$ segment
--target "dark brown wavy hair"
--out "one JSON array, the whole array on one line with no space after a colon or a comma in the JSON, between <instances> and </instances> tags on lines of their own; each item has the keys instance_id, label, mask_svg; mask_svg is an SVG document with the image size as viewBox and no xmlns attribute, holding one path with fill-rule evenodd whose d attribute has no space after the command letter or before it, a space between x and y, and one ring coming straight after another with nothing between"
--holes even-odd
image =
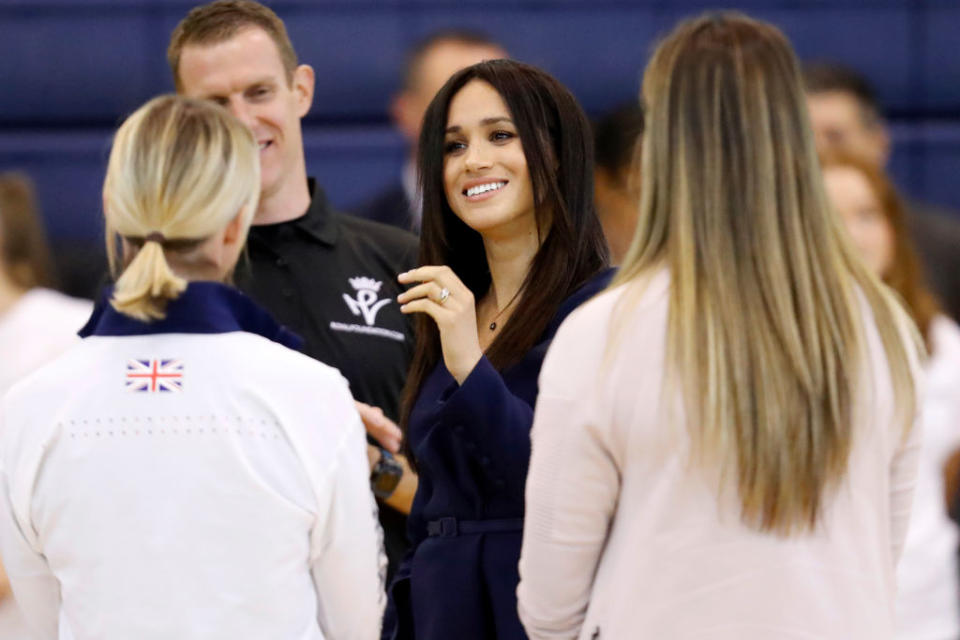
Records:
<instances>
[{"instance_id":1,"label":"dark brown wavy hair","mask_svg":"<svg viewBox=\"0 0 960 640\"><path fill-rule=\"evenodd\" d=\"M490 84L503 99L516 126L528 166L536 209L536 223L542 241L525 279L515 310L485 354L499 371L517 362L536 344L564 299L609 263L607 246L593 204L593 144L590 124L573 95L555 79L538 68L510 60L492 60L468 67L453 75L433 99L425 114L418 149L419 178L423 204L420 256L421 265L448 265L479 300L488 290L492 282L481 236L455 216L446 199L443 180L445 134L450 101L469 82L477 80ZM430 317L418 316L416 347L404 394L401 424L404 430L420 388L442 356L438 329Z\"/></svg>"}]
</instances>

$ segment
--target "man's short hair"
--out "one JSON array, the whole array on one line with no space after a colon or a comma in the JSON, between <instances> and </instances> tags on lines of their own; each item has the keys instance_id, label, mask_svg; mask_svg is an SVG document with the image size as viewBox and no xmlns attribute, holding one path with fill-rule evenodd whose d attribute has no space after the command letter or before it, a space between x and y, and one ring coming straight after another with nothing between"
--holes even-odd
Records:
<instances>
[{"instance_id":1,"label":"man's short hair","mask_svg":"<svg viewBox=\"0 0 960 640\"><path fill-rule=\"evenodd\" d=\"M260 28L270 36L277 48L289 83L298 64L297 56L282 20L269 8L252 0L217 0L208 4L196 7L185 16L173 31L167 53L167 59L174 77L176 88L180 90L179 64L183 48L188 45L211 45L221 43L233 37L242 30L251 27Z\"/></svg>"},{"instance_id":2,"label":"man's short hair","mask_svg":"<svg viewBox=\"0 0 960 640\"><path fill-rule=\"evenodd\" d=\"M593 129L595 146L595 162L597 167L604 169L611 175L615 175L624 170L629 170L634 160L644 132L645 122L643 108L636 100L622 105L595 122Z\"/></svg>"},{"instance_id":3,"label":"man's short hair","mask_svg":"<svg viewBox=\"0 0 960 640\"><path fill-rule=\"evenodd\" d=\"M808 94L814 94L832 92L839 92L848 94L857 100L864 116L865 123L872 126L879 123L882 119L882 109L873 87L864 75L849 67L840 64L828 62L816 62L804 66L802 71L805 89Z\"/></svg>"},{"instance_id":4,"label":"man's short hair","mask_svg":"<svg viewBox=\"0 0 960 640\"><path fill-rule=\"evenodd\" d=\"M463 28L450 28L432 32L415 43L413 47L407 52L403 78L403 89L409 90L415 87L419 77L422 63L429 52L438 45L450 43L466 46L485 47L503 49L502 45L482 32Z\"/></svg>"}]
</instances>

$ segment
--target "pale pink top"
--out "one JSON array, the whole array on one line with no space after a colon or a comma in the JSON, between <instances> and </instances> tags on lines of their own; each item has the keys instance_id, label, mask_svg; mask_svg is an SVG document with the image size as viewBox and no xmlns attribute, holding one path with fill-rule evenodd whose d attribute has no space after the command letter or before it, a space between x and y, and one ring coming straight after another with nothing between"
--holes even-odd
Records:
<instances>
[{"instance_id":1,"label":"pale pink top","mask_svg":"<svg viewBox=\"0 0 960 640\"><path fill-rule=\"evenodd\" d=\"M864 370L855 410L855 438L847 475L828 501L816 532L785 538L755 531L741 523L736 492L728 483L721 495L719 473L689 463L688 425L668 423L660 410L670 277L665 271L656 274L627 318L627 329L614 351L606 353L613 310L625 291L624 286L596 297L569 317L556 336L544 363L532 435L533 449L526 491L527 506L518 592L520 616L531 638L768 640L850 639L879 640L893 637L894 626L895 565L903 543L916 473L919 431L914 427L906 440L892 416L892 391L882 346L871 320L867 322L867 344L873 365Z\"/></svg>"}]
</instances>

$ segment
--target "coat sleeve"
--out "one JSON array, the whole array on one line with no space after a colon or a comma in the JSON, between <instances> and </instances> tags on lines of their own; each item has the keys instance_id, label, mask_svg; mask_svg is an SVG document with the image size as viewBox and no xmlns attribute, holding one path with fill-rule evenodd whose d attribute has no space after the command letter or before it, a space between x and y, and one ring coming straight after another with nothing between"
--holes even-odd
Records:
<instances>
[{"instance_id":1,"label":"coat sleeve","mask_svg":"<svg viewBox=\"0 0 960 640\"><path fill-rule=\"evenodd\" d=\"M545 355L550 347L556 331L565 318L585 301L605 287L613 275L613 271L609 269L599 273L564 301L548 325L543 338L509 371L513 390L507 385L503 377L484 355L461 385L450 395L441 399L445 404L441 417L444 423L451 425L452 433L462 441L462 449L476 461L495 488L510 493L524 491L530 454L530 431L533 421L533 405L536 401L538 391L537 383Z\"/></svg>"},{"instance_id":2,"label":"coat sleeve","mask_svg":"<svg viewBox=\"0 0 960 640\"><path fill-rule=\"evenodd\" d=\"M384 585L386 566L381 529L377 519L377 507L369 487L369 475L364 431L351 401L345 400L338 414L353 424L339 444L336 466L328 477L329 482L323 493L328 504L318 515L318 523L311 535L311 569L318 600L318 620L326 638L370 640L379 638L385 601Z\"/></svg>"},{"instance_id":3,"label":"coat sleeve","mask_svg":"<svg viewBox=\"0 0 960 640\"><path fill-rule=\"evenodd\" d=\"M475 459L477 465L489 478L492 485L506 492L523 492L530 452L529 434L533 419L533 408L530 403L511 392L501 375L484 355L462 384L446 398L442 416L443 421L451 426L452 432L462 443L462 450ZM524 364L535 380L542 362L541 345L526 356Z\"/></svg>"},{"instance_id":4,"label":"coat sleeve","mask_svg":"<svg viewBox=\"0 0 960 640\"><path fill-rule=\"evenodd\" d=\"M4 437L0 455L0 554L13 590L14 596L27 625L38 640L56 640L61 602L59 582L49 567L43 554L29 518L29 494L22 491L17 492L18 499L14 497L14 483L11 478L17 471L12 468L6 449L8 439ZM0 435L6 436L3 411L0 407ZM29 484L21 483L16 486L33 488L32 479Z\"/></svg>"}]
</instances>

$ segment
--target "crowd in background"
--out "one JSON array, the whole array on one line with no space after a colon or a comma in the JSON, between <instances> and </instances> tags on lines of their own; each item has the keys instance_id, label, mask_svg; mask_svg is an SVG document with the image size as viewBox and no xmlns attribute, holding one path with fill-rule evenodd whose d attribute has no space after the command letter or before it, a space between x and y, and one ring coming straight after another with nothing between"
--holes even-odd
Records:
<instances>
[{"instance_id":1,"label":"crowd in background","mask_svg":"<svg viewBox=\"0 0 960 640\"><path fill-rule=\"evenodd\" d=\"M955 638L960 636L958 526L948 516L960 496L960 214L901 198L886 171L892 144L879 102L857 71L836 64L807 65L792 97L789 74L773 111L782 119L754 138L693 140L699 131L674 113L695 113L657 100L670 93L668 79L683 77L684 55L709 55L712 46L732 50L756 36L759 47L788 56L778 34L741 17L710 17L683 23L657 52L641 98L590 124L570 92L540 70L515 62L492 35L451 28L428 36L410 52L390 116L410 147L396 184L355 207L352 215L335 212L308 174L299 121L310 110L314 82L312 68L299 62L281 21L254 3L217 3L194 11L172 33L168 57L178 94L219 103L250 131L258 151L261 191L231 237L231 220L199 230L152 210L140 221L134 187L117 196L121 180L144 187L112 166L103 192L110 235L107 250L119 252L111 274L100 273L98 288L106 294L89 324L92 303L54 292L55 278L28 177L0 176L0 394L88 336L132 336L133 328L104 333L104 309L142 320L174 322L167 317L194 281L227 279L305 340L301 350L309 357L336 368L348 383L355 413L368 435L367 460L344 462L345 484L370 471L388 564L385 637L629 637L633 623L669 635L670 587L691 594L697 583L720 585L753 563L782 563L780 577L818 574L815 559L829 558L860 577L849 582L837 579L828 595L835 600L802 610L792 625L849 630L834 637L885 637L886 569L851 561L848 566L829 554L895 547L897 638ZM848 495L833 501L766 491L763 459L750 471L732 472L736 491L720 502L743 527L713 529L698 518L676 516L678 505L712 514L708 493L671 493L668 480L683 467L639 457L623 429L643 431L659 414L637 418L670 376L656 368L630 373L638 361L651 357L691 365L723 333L724 319L792 316L797 329L761 330L710 368L764 367L762 347L789 352L793 365L778 363L770 375L818 362L834 377L818 388L831 397L830 407L810 408L805 426L830 423L833 433L861 432L864 421L847 381L867 379L894 403L879 402L873 425L890 431L869 446L837 437L844 463L831 462L815 472L813 495L848 478L889 501L880 526L904 531L872 532L871 523L852 521L876 515ZM184 258L182 280L131 288L133 256L196 251L195 240L220 233L224 248L246 244L244 254L218 261L216 270ZM90 607L107 606L90 594L27 595L31 616L46 615L48 637L56 637L58 606L84 602L68 616L78 629L137 630L136 622L99 619ZM773 576L726 589L727 598L690 600L705 622L768 599L803 598L804 589L771 593ZM753 425L758 415L790 421L774 407L803 395L793 388L764 387L769 401L751 400L748 408L686 403L718 424ZM918 329L928 357L922 363L921 426L894 438L917 374L891 292ZM784 263L753 245L733 214L729 220L684 228L683 206L709 220L710 202L724 201L731 213L781 237ZM793 566L764 540L786 532L814 531L824 520L850 534L835 550L828 535L796 544ZM317 615L326 637L369 637L348 615L336 621L344 598L321 595ZM661 539L645 553L686 558L667 569L629 547L658 521L677 538ZM311 532L310 563L318 592L338 578L320 568L335 539ZM270 476L276 460L258 459L256 478L284 494L303 480ZM702 273L693 257L716 255L732 272L683 282L682 274ZM43 537L12 497L17 526L37 555ZM769 273L813 289L765 299ZM772 223L732 207L750 208L772 184L767 204L783 217ZM823 186L804 173L803 136L814 144ZM867 344L874 368L830 360ZM637 287L632 296L604 294L557 330L573 309L604 289ZM617 372L624 384L592 392L590 374ZM821 192L830 205L821 222L800 224ZM509 197L513 208L492 223L483 203ZM743 459L746 449L704 433L708 445ZM750 161L721 176L711 172L738 150ZM687 441L647 435L644 446L695 447ZM735 300L711 299L711 286L732 295L744 283L756 285ZM683 378L689 389L729 383L725 378ZM680 179L703 153L701 178L692 186ZM797 138L796 146L764 148L763 136ZM908 521L903 494L917 467L913 507ZM878 472L871 464L891 460L892 477L873 487ZM667 582L642 586L635 562ZM775 503L749 503L749 490L784 500L779 511ZM741 197L722 189L742 180L757 190ZM195 625L216 625L215 609L196 613ZM819 261L842 266L804 281ZM70 548L49 550L51 575ZM769 171L757 171L758 149L769 149ZM17 562L18 575L38 575L42 566ZM712 234L730 231L732 245L710 245ZM697 559L730 552L726 566ZM150 520L135 513L127 523L133 531ZM796 186L769 173L796 171ZM239 5L250 12L237 26L231 12ZM723 388L739 401L744 390L732 382ZM652 613L616 594L643 598ZM680 83L679 96L704 96ZM303 365L325 391L329 381ZM375 573L374 564L340 569ZM821 337L817 328L831 327L833 341ZM792 122L812 124L812 130L791 130ZM129 207L125 228L117 212Z\"/></svg>"}]
</instances>

